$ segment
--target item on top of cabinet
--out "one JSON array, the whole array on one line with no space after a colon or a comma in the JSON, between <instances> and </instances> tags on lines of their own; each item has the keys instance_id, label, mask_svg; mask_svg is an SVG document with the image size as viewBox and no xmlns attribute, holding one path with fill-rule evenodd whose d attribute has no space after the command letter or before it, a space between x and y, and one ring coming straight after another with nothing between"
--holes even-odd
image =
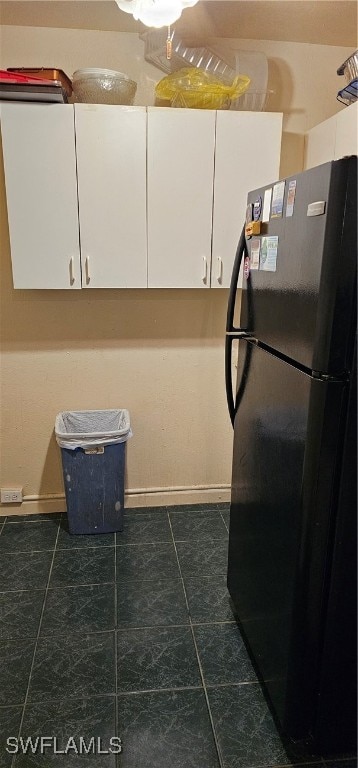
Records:
<instances>
[{"instance_id":1,"label":"item on top of cabinet","mask_svg":"<svg viewBox=\"0 0 358 768\"><path fill-rule=\"evenodd\" d=\"M72 93L72 84L70 79L62 69L39 67L41 68L23 67L12 67L7 69L8 72L16 72L20 74L43 79L59 82L66 93L69 98Z\"/></svg>"},{"instance_id":2,"label":"item on top of cabinet","mask_svg":"<svg viewBox=\"0 0 358 768\"><path fill-rule=\"evenodd\" d=\"M166 30L158 29L145 32L139 36L145 43L144 59L169 75L186 66L197 67L218 77L227 84L231 84L237 75L243 73L251 79L248 89L236 99L231 99L230 110L249 111L262 111L265 107L268 95L268 61L265 54L258 51L234 50L224 43L216 39L211 39L209 45L195 46L188 46L174 30L170 31L171 53L170 59L168 59L166 46L167 36Z\"/></svg>"},{"instance_id":3,"label":"item on top of cabinet","mask_svg":"<svg viewBox=\"0 0 358 768\"><path fill-rule=\"evenodd\" d=\"M250 111L259 112L264 111L268 97L273 92L272 90L266 91L253 91L249 90L231 102L230 109L233 111Z\"/></svg>"},{"instance_id":4,"label":"item on top of cabinet","mask_svg":"<svg viewBox=\"0 0 358 768\"><path fill-rule=\"evenodd\" d=\"M264 53L256 51L235 50L235 70L237 73L244 72L250 79L250 83L248 89L240 96L236 99L232 101L230 109L242 111L260 111L264 110L270 91L268 89L268 60Z\"/></svg>"},{"instance_id":5,"label":"item on top of cabinet","mask_svg":"<svg viewBox=\"0 0 358 768\"><path fill-rule=\"evenodd\" d=\"M76 102L127 105L132 105L134 100L137 88L137 83L130 79L128 75L114 70L95 68L87 68L74 71L72 84L74 97Z\"/></svg>"},{"instance_id":6,"label":"item on top of cabinet","mask_svg":"<svg viewBox=\"0 0 358 768\"><path fill-rule=\"evenodd\" d=\"M215 45L195 47L187 45L174 30L170 30L171 54L170 59L167 58L167 31L163 29L155 29L143 33L139 36L145 43L144 59L169 75L185 66L197 67L219 77L230 85L236 76L235 65L235 56L233 51L229 49L222 50L222 45L218 52Z\"/></svg>"},{"instance_id":7,"label":"item on top of cabinet","mask_svg":"<svg viewBox=\"0 0 358 768\"><path fill-rule=\"evenodd\" d=\"M0 70L0 100L5 101L21 101L56 102L63 103L67 102L67 94L60 82L48 80L43 78L29 77L15 72L11 72L4 70Z\"/></svg>"},{"instance_id":8,"label":"item on top of cabinet","mask_svg":"<svg viewBox=\"0 0 358 768\"><path fill-rule=\"evenodd\" d=\"M172 107L183 107L203 109L229 109L231 100L244 93L250 82L249 78L243 75L236 76L231 85L227 85L218 78L199 68L193 67L188 67L166 76L156 85L155 94L160 99L170 101Z\"/></svg>"},{"instance_id":9,"label":"item on top of cabinet","mask_svg":"<svg viewBox=\"0 0 358 768\"><path fill-rule=\"evenodd\" d=\"M337 75L343 75L347 83L344 88L339 91L336 99L347 106L353 103L358 99L358 49L351 56L347 58L337 70Z\"/></svg>"},{"instance_id":10,"label":"item on top of cabinet","mask_svg":"<svg viewBox=\"0 0 358 768\"><path fill-rule=\"evenodd\" d=\"M346 59L343 63L337 70L337 75L344 75L346 82L349 84L358 78L358 50L356 50L351 56Z\"/></svg>"},{"instance_id":11,"label":"item on top of cabinet","mask_svg":"<svg viewBox=\"0 0 358 768\"><path fill-rule=\"evenodd\" d=\"M338 92L337 96L337 100L344 104L348 106L358 100L358 78L357 78L351 82L343 89Z\"/></svg>"}]
</instances>

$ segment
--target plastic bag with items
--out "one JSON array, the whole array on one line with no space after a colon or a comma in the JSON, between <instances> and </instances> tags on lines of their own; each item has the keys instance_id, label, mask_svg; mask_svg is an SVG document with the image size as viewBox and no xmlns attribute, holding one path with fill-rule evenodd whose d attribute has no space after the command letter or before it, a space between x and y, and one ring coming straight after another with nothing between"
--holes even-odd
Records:
<instances>
[{"instance_id":1,"label":"plastic bag with items","mask_svg":"<svg viewBox=\"0 0 358 768\"><path fill-rule=\"evenodd\" d=\"M231 85L225 83L217 77L197 67L189 67L181 69L162 78L157 84L155 90L156 97L161 100L170 101L172 106L205 109L229 109L231 101L242 95L247 90L251 79L244 75L237 75Z\"/></svg>"}]
</instances>

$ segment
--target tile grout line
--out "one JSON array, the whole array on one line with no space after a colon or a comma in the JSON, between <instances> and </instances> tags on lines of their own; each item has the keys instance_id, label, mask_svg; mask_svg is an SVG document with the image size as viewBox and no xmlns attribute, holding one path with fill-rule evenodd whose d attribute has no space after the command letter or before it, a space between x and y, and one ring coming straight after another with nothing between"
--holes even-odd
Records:
<instances>
[{"instance_id":1,"label":"tile grout line","mask_svg":"<svg viewBox=\"0 0 358 768\"><path fill-rule=\"evenodd\" d=\"M321 764L321 758L316 759L318 760L313 760L309 762L303 762L298 763L294 762L286 763L269 763L247 766L247 768L312 768L313 765L316 768L320 768Z\"/></svg>"},{"instance_id":2,"label":"tile grout line","mask_svg":"<svg viewBox=\"0 0 358 768\"><path fill-rule=\"evenodd\" d=\"M168 513L168 520L172 536L173 543L183 589L186 604L189 617L189 624L195 650L204 694L211 727L220 768L224 768L224 764L219 743L217 737L207 691L202 667L199 656L196 640L190 613L188 600L184 581L182 573L174 535L171 523L169 512Z\"/></svg>"},{"instance_id":3,"label":"tile grout line","mask_svg":"<svg viewBox=\"0 0 358 768\"><path fill-rule=\"evenodd\" d=\"M117 544L118 549L119 548L123 548L127 547L134 548L146 546L152 546L150 547L161 545L168 545L172 543L172 542L171 538L164 540L148 541L132 543L123 543Z\"/></svg>"},{"instance_id":4,"label":"tile grout line","mask_svg":"<svg viewBox=\"0 0 358 768\"><path fill-rule=\"evenodd\" d=\"M28 525L29 524L38 524L59 522L62 518L59 516L65 513L60 513L57 515L55 514L53 519L48 518L42 519L25 520L20 518L16 519L12 519L10 515L6 517L7 525L11 525L13 524L17 525L22 524ZM39 518L43 516L39 515Z\"/></svg>"},{"instance_id":5,"label":"tile grout line","mask_svg":"<svg viewBox=\"0 0 358 768\"><path fill-rule=\"evenodd\" d=\"M47 596L56 552L56 547L60 530L60 522L59 520L55 544L53 551L53 554L50 566L48 578L45 591L41 614L39 621L38 630L35 642L31 666L29 675L28 684L25 696L21 718L18 731L18 737L20 737L24 719L25 711L27 703L30 687L32 674L34 666L35 658L40 635L42 622L44 613ZM11 764L11 768L15 767L16 753L13 757Z\"/></svg>"},{"instance_id":6,"label":"tile grout line","mask_svg":"<svg viewBox=\"0 0 358 768\"><path fill-rule=\"evenodd\" d=\"M155 624L135 625L119 626L117 630L118 632L125 631L125 632L132 631L139 631L147 629L160 628L176 628L187 627L191 624L194 626L203 626L205 627L215 625L233 625L237 626L237 622L235 620L219 621L214 620L214 621L201 622L199 621L191 621L189 617L187 622L175 624L166 622L164 623Z\"/></svg>"},{"instance_id":7,"label":"tile grout line","mask_svg":"<svg viewBox=\"0 0 358 768\"><path fill-rule=\"evenodd\" d=\"M173 687L153 688L141 689L137 690L119 691L118 697L125 696L135 696L143 694L152 693L176 692L180 692L190 690L197 690L202 691L202 686L200 682L198 685L193 685L179 686Z\"/></svg>"},{"instance_id":8,"label":"tile grout line","mask_svg":"<svg viewBox=\"0 0 358 768\"><path fill-rule=\"evenodd\" d=\"M52 552L54 548L52 547L49 548L29 550L4 550L0 551L0 554L9 555L13 555L24 554L26 555L39 554L43 552ZM65 549L57 546L57 552L87 551L95 549L100 551L111 548L114 549L114 544L110 545L100 545L88 547L72 547Z\"/></svg>"},{"instance_id":9,"label":"tile grout line","mask_svg":"<svg viewBox=\"0 0 358 768\"><path fill-rule=\"evenodd\" d=\"M186 629L190 627L190 618L186 623L176 624L168 624L167 622L162 624L156 624L117 626L113 629L84 630L82 627L77 630L69 629L62 632L54 631L50 632L42 631L42 637L49 639L56 637L74 637L80 635L87 634L85 636L103 634L109 634L114 632L118 633L139 632L150 629ZM231 621L192 622L192 627L204 627L222 625L238 626L234 620ZM14 642L19 639L19 636L14 635L2 638L6 642ZM30 642L36 640L36 635L27 635L26 640ZM116 586L111 583L106 585L87 585L90 586ZM228 685L250 684L246 681L243 683L231 683ZM222 684L215 684L215 686L209 685L206 687L214 687ZM17 594L15 593L0 593L0 594ZM48 592L52 591L49 588Z\"/></svg>"},{"instance_id":10,"label":"tile grout line","mask_svg":"<svg viewBox=\"0 0 358 768\"><path fill-rule=\"evenodd\" d=\"M223 522L228 534L229 534L229 528L226 522L222 513L221 511L220 514L220 515L223 521Z\"/></svg>"},{"instance_id":11,"label":"tile grout line","mask_svg":"<svg viewBox=\"0 0 358 768\"><path fill-rule=\"evenodd\" d=\"M48 588L49 591L58 590L71 589L75 589L83 587L96 586L108 586L113 584L115 582L112 581L108 582L92 582L73 584L61 584ZM0 595L5 594L16 594L26 592L43 591L45 587L35 587L35 586L27 589L7 590L0 590ZM56 550L57 552L60 550Z\"/></svg>"},{"instance_id":12,"label":"tile grout line","mask_svg":"<svg viewBox=\"0 0 358 768\"><path fill-rule=\"evenodd\" d=\"M65 584L56 584L48 588L51 590L74 589L79 587L98 586L104 586L113 584L113 581L85 582ZM150 577L130 578L124 577L121 583L142 583L142 581L146 583L156 583L156 578L148 576ZM27 589L0 589L0 594L8 594L6 593L16 594L22 592L42 591L44 587L38 587L34 586ZM227 622L215 621L210 621L208 622L192 622L195 624L206 623L225 623ZM196 580L202 577L195 575L187 577L192 580ZM56 548L56 552L64 551ZM180 581L180 576L174 578ZM210 579L213 575L204 578Z\"/></svg>"},{"instance_id":13,"label":"tile grout line","mask_svg":"<svg viewBox=\"0 0 358 768\"><path fill-rule=\"evenodd\" d=\"M211 536L206 537L202 535L197 538L190 537L186 538L176 538L176 543L185 543L183 544L192 543L202 543L206 544L212 542L221 542L227 540L227 535L223 534L222 536L215 538Z\"/></svg>"},{"instance_id":14,"label":"tile grout line","mask_svg":"<svg viewBox=\"0 0 358 768\"><path fill-rule=\"evenodd\" d=\"M109 693L85 695L74 693L74 694L65 697L54 697L37 699L32 702L35 706L53 702L76 701L81 700L85 701L90 700L115 699L115 693ZM176 692L191 690L202 691L202 686L200 682L196 685L192 685L161 688L152 688L135 690L121 691L118 692L118 697L137 696L142 694L151 693ZM21 703L8 705L0 705L0 710L17 709L23 706Z\"/></svg>"}]
</instances>

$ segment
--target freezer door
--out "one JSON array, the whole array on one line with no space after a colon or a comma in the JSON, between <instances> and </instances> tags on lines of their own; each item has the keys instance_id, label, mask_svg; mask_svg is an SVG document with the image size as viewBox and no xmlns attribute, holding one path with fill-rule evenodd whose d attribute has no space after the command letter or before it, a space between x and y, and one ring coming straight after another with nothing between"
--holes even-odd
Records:
<instances>
[{"instance_id":1,"label":"freezer door","mask_svg":"<svg viewBox=\"0 0 358 768\"><path fill-rule=\"evenodd\" d=\"M281 183L282 204L271 205L270 219L261 224L261 233L247 241L250 252L250 271L244 269L243 294L240 326L248 330L261 342L310 370L335 375L350 369L355 328L356 296L355 292L356 278L357 230L356 226L357 194L356 158L352 157L313 168ZM260 206L267 196L267 189L273 189L272 200L278 184L251 193L248 197L249 204ZM268 219L264 203L260 216ZM292 204L293 187L296 195Z\"/></svg>"},{"instance_id":2,"label":"freezer door","mask_svg":"<svg viewBox=\"0 0 358 768\"><path fill-rule=\"evenodd\" d=\"M338 437L345 388L344 384L329 384L315 379L249 342L241 341L239 381L244 370L240 406L235 418L228 570L228 586L249 650L283 728L291 738L304 738L310 731L315 717L326 584L336 465L339 450Z\"/></svg>"}]
</instances>

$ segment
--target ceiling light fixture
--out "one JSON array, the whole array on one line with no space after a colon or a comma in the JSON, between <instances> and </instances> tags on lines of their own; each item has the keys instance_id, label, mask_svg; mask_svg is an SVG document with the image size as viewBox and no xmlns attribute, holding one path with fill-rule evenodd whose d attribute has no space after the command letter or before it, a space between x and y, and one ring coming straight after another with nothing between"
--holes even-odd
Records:
<instances>
[{"instance_id":1,"label":"ceiling light fixture","mask_svg":"<svg viewBox=\"0 0 358 768\"><path fill-rule=\"evenodd\" d=\"M122 10L133 15L134 19L138 20L149 27L160 28L164 26L168 26L172 24L180 18L183 9L194 6L199 0L116 0L118 7Z\"/></svg>"}]
</instances>

